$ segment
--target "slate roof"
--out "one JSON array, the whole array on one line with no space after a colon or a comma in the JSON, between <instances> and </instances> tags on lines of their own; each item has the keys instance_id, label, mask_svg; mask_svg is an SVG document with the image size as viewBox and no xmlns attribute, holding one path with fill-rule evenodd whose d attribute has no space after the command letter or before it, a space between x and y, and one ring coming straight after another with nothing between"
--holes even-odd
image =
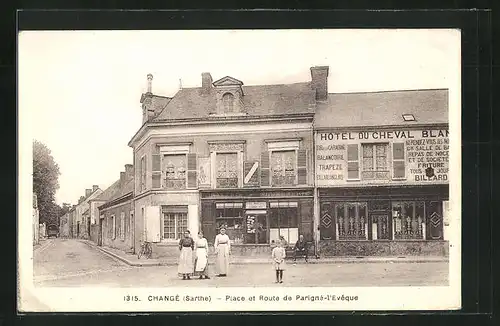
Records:
<instances>
[{"instance_id":1,"label":"slate roof","mask_svg":"<svg viewBox=\"0 0 500 326\"><path fill-rule=\"evenodd\" d=\"M116 181L110 186L106 189L98 196L93 199L93 201L109 201L120 189L120 181L119 179Z\"/></svg>"},{"instance_id":2,"label":"slate roof","mask_svg":"<svg viewBox=\"0 0 500 326\"><path fill-rule=\"evenodd\" d=\"M314 122L314 128L340 128L344 127L397 125L428 124L448 123L448 89L426 89L422 90L393 91L379 92L353 93L337 93L329 94L327 102L318 102ZM416 122L405 122L402 117L402 114L414 114Z\"/></svg>"},{"instance_id":3,"label":"slate roof","mask_svg":"<svg viewBox=\"0 0 500 326\"><path fill-rule=\"evenodd\" d=\"M315 92L311 87L310 82L305 83L301 83L274 85L242 86L244 95L242 98L244 110L249 116L260 116L305 113L314 113ZM213 87L208 94L204 94L201 87L195 88L186 88L179 90L177 94L170 100L163 110L154 120L158 121L208 117L212 113L216 113L216 103L215 90Z\"/></svg>"}]
</instances>

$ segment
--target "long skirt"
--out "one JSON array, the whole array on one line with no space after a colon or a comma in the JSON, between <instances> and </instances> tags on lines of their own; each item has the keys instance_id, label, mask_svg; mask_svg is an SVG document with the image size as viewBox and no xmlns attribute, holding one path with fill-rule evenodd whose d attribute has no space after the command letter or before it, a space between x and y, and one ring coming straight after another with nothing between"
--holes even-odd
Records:
<instances>
[{"instance_id":1,"label":"long skirt","mask_svg":"<svg viewBox=\"0 0 500 326\"><path fill-rule=\"evenodd\" d=\"M179 276L190 275L192 275L194 267L193 260L193 251L191 247L183 247L181 251L179 259L178 272Z\"/></svg>"},{"instance_id":2,"label":"long skirt","mask_svg":"<svg viewBox=\"0 0 500 326\"><path fill-rule=\"evenodd\" d=\"M220 275L222 274L226 275L228 274L229 266L229 248L227 244L219 244L217 250L216 270L216 274Z\"/></svg>"},{"instance_id":3,"label":"long skirt","mask_svg":"<svg viewBox=\"0 0 500 326\"><path fill-rule=\"evenodd\" d=\"M196 255L195 268L194 275L199 276L208 276L208 266L207 253L207 249L205 248L197 248L196 251Z\"/></svg>"}]
</instances>

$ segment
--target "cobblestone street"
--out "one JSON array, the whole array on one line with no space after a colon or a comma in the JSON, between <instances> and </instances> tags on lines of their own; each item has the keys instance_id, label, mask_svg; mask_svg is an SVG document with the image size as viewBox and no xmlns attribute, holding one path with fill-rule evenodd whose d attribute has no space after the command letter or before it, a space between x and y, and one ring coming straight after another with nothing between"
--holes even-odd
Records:
<instances>
[{"instance_id":1,"label":"cobblestone street","mask_svg":"<svg viewBox=\"0 0 500 326\"><path fill-rule=\"evenodd\" d=\"M213 277L208 280L193 279L189 281L183 281L177 277L177 266L165 266L133 267L118 261L80 241L74 240L55 239L46 241L34 254L34 280L36 286L61 287L184 287L269 286L342 286L346 287L363 286L448 286L448 262L397 263L387 262L366 263L362 262L356 263L288 264L284 276L284 284L274 284L274 272L270 264L253 264L231 265L229 276L223 278ZM213 275L213 266L210 266L210 275Z\"/></svg>"}]
</instances>

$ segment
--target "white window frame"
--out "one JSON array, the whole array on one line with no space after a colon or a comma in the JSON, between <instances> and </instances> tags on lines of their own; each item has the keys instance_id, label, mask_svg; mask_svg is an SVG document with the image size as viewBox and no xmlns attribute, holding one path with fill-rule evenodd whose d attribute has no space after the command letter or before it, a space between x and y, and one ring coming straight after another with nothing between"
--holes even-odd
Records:
<instances>
[{"instance_id":1,"label":"white window frame","mask_svg":"<svg viewBox=\"0 0 500 326\"><path fill-rule=\"evenodd\" d=\"M245 159L245 154L244 152L245 148L243 145L243 150L238 150L234 149L230 150L210 150L211 180L211 189L217 189L217 154L237 154L237 166L238 184L238 188L242 188L243 186L244 173L243 168L243 163ZM227 144L231 144L236 143L232 141L228 141ZM238 141L237 144L243 143Z\"/></svg>"},{"instance_id":2,"label":"white window frame","mask_svg":"<svg viewBox=\"0 0 500 326\"><path fill-rule=\"evenodd\" d=\"M168 213L175 214L186 214L186 220L189 231L189 216L188 212L184 213L185 212L165 212L161 211L161 222L160 226L161 232L161 242L173 243L177 243L178 239L177 239L180 235L178 234L177 227L179 223L178 218L175 218L174 223L174 235L175 239L165 238L164 232L164 228L165 214L170 214Z\"/></svg>"},{"instance_id":3,"label":"white window frame","mask_svg":"<svg viewBox=\"0 0 500 326\"><path fill-rule=\"evenodd\" d=\"M389 173L392 178L392 174L390 170L392 167L392 163L390 163L389 151L392 151L392 143L384 142L369 142L367 143L361 143L361 146L358 146L358 167L360 167L360 178L363 179L363 172L373 171L374 173L379 172L385 172ZM377 170L376 168L377 166L376 161L377 163L376 146L379 145L386 145L386 170ZM363 147L365 146L371 146L373 155L372 159L372 163L374 168L373 170L365 170L364 164ZM380 179L374 178L368 180L386 180L384 179Z\"/></svg>"},{"instance_id":4,"label":"white window frame","mask_svg":"<svg viewBox=\"0 0 500 326\"><path fill-rule=\"evenodd\" d=\"M282 141L275 141L267 143L267 147L269 154L269 170L270 178L269 182L270 186L273 186L273 177L272 156L273 152L277 152L294 151L295 153L295 171L294 186L298 184L298 153L300 145L300 140L286 140Z\"/></svg>"}]
</instances>

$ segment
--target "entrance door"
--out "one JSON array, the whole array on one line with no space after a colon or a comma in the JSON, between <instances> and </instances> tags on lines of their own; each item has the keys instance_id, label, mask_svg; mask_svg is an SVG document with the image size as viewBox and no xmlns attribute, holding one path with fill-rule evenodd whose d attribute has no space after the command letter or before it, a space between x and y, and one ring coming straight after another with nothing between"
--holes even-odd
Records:
<instances>
[{"instance_id":1,"label":"entrance door","mask_svg":"<svg viewBox=\"0 0 500 326\"><path fill-rule=\"evenodd\" d=\"M266 210L246 210L246 226L247 230L245 238L245 243L253 244L266 244L268 241L268 231L267 214Z\"/></svg>"}]
</instances>

